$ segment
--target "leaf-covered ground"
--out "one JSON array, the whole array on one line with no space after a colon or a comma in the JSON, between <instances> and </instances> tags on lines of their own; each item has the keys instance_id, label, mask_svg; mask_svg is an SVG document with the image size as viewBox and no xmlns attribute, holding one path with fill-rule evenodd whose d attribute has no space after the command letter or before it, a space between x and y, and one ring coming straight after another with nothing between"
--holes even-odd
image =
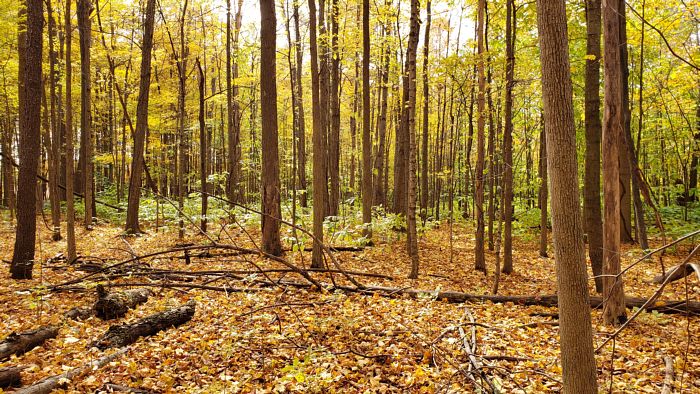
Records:
<instances>
[{"instance_id":1,"label":"leaf-covered ground","mask_svg":"<svg viewBox=\"0 0 700 394\"><path fill-rule=\"evenodd\" d=\"M476 384L467 375L468 362L459 328L469 337L473 326L477 334L477 356L495 386L506 392L536 392L561 390L556 309L505 304L480 303L452 304L427 296L416 299L323 292L301 288L267 288L253 292L219 292L197 289L166 289L155 287L155 297L115 322L129 322L194 298L198 305L192 322L136 342L125 356L68 384L67 392L96 392L108 382L160 392L299 392L338 393L431 392L454 393L475 391ZM24 384L63 372L104 354L87 346L114 324L93 317L83 321L68 320L62 315L72 307L92 305L95 281L87 284L88 291L49 293L41 291L42 287L86 275L61 261L47 261L64 250L65 242L52 242L46 228L41 229L34 280L21 282L10 280L6 263L0 273L0 336L50 323L63 324L58 337L22 356L0 362L0 366L24 365ZM677 388L700 391L700 346L691 339L697 338L699 318L643 312L614 342L596 354L601 390L619 392L659 392L664 378L663 356L673 356ZM397 234L377 236L377 246L362 251L337 253L344 269L389 275L394 278L357 277L364 284L488 294L492 288L495 257L488 252L489 275L473 271L473 233L470 228L454 227L453 253L450 257L449 227L444 225L425 234L420 240L421 274L417 281L405 279L410 264ZM88 232L78 228L78 247L80 254L101 257L109 264L179 244L176 232L152 233L139 237L121 238L119 229L105 225ZM515 274L501 275L499 294L514 295L554 294L555 290L554 259L539 257L536 243L516 239L514 247ZM220 270L253 270L252 263L263 268L284 268L280 265L255 256L196 258L187 266L182 258L163 256L143 261L153 268L187 271ZM657 286L647 282L660 272L657 258L643 263L624 277L627 296L650 296ZM662 299L700 299L700 287L695 276L669 285ZM595 343L599 344L615 329L602 325L600 311L592 311ZM261 274L249 276L247 282L219 276L210 278L212 286L247 287ZM688 253L690 244L682 244L663 257L667 268L680 262ZM3 260L11 259L13 230L5 224L0 242ZM227 228L230 239L245 247L252 245L242 230ZM623 267L643 254L637 249L624 248ZM300 265L309 263L310 255L288 252L286 257ZM154 280L147 277L114 278L114 283L144 283ZM295 274L270 273L270 278L302 281ZM329 274L316 274L315 278L330 284ZM188 242L207 243L206 238L190 236ZM337 273L333 280L344 282ZM470 324L469 313L476 323Z\"/></svg>"}]
</instances>

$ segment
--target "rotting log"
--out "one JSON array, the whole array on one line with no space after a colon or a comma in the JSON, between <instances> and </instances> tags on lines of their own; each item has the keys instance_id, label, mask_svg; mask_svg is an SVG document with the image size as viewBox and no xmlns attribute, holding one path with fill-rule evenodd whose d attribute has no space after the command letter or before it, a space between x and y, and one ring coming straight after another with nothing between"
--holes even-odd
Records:
<instances>
[{"instance_id":1,"label":"rotting log","mask_svg":"<svg viewBox=\"0 0 700 394\"><path fill-rule=\"evenodd\" d=\"M21 367L12 366L0 368L0 389L3 389L11 387L17 387L21 386L21 377L20 373L22 369Z\"/></svg>"},{"instance_id":2,"label":"rotting log","mask_svg":"<svg viewBox=\"0 0 700 394\"><path fill-rule=\"evenodd\" d=\"M98 298L94 305L95 315L103 320L107 320L122 317L130 310L141 304L146 302L152 293L149 289L143 288L132 289L116 292L108 292L101 284L96 287Z\"/></svg>"},{"instance_id":3,"label":"rotting log","mask_svg":"<svg viewBox=\"0 0 700 394\"><path fill-rule=\"evenodd\" d=\"M58 375L51 376L36 382L30 386L21 389L14 392L14 394L47 394L58 388L64 387L66 383L90 371L99 369L124 354L129 349L125 347L115 352L72 369Z\"/></svg>"},{"instance_id":4,"label":"rotting log","mask_svg":"<svg viewBox=\"0 0 700 394\"><path fill-rule=\"evenodd\" d=\"M86 307L74 307L64 314L65 317L74 320L85 320L90 317L95 315L95 311L94 308Z\"/></svg>"},{"instance_id":5,"label":"rotting log","mask_svg":"<svg viewBox=\"0 0 700 394\"><path fill-rule=\"evenodd\" d=\"M666 271L665 275L658 275L653 279L653 283L658 284L664 283L668 277L668 282L673 282L684 278L690 275L695 272L699 282L700 280L700 264L692 263L685 263L685 269L681 269L678 265L673 267Z\"/></svg>"},{"instance_id":6,"label":"rotting log","mask_svg":"<svg viewBox=\"0 0 700 394\"><path fill-rule=\"evenodd\" d=\"M102 337L91 345L102 350L130 345L140 338L149 336L171 327L177 327L191 320L195 312L195 303L192 299L184 305L151 315L130 324L112 325Z\"/></svg>"},{"instance_id":7,"label":"rotting log","mask_svg":"<svg viewBox=\"0 0 700 394\"><path fill-rule=\"evenodd\" d=\"M58 334L59 326L47 325L34 330L25 331L20 333L12 333L0 343L0 361L8 358L12 355L21 355L42 344L49 339L55 338Z\"/></svg>"}]
</instances>

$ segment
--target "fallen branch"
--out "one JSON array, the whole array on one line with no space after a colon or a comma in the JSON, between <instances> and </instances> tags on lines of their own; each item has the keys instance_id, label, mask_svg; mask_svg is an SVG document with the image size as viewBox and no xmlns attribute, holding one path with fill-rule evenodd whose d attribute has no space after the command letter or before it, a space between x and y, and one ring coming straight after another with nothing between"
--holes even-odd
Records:
<instances>
[{"instance_id":1,"label":"fallen branch","mask_svg":"<svg viewBox=\"0 0 700 394\"><path fill-rule=\"evenodd\" d=\"M47 340L57 336L59 328L58 326L48 325L37 329L18 333L12 333L0 343L0 361L8 358L12 355L21 355L42 344Z\"/></svg>"},{"instance_id":2,"label":"fallen branch","mask_svg":"<svg viewBox=\"0 0 700 394\"><path fill-rule=\"evenodd\" d=\"M195 312L195 302L192 300L182 306L154 314L139 320L134 323L110 326L107 332L98 340L91 345L101 350L117 347L121 347L129 345L133 343L141 337L149 336L171 327L177 327L191 320Z\"/></svg>"},{"instance_id":3,"label":"fallen branch","mask_svg":"<svg viewBox=\"0 0 700 394\"><path fill-rule=\"evenodd\" d=\"M664 282L668 279L668 282L673 282L686 277L690 275L695 272L700 282L700 264L692 263L686 263L684 269L682 269L678 266L672 267L665 275L661 275L657 276L653 279L653 283L660 284Z\"/></svg>"},{"instance_id":4,"label":"fallen branch","mask_svg":"<svg viewBox=\"0 0 700 394\"><path fill-rule=\"evenodd\" d=\"M101 283L96 288L98 298L94 305L95 315L104 320L108 320L124 316L129 310L134 308L140 304L145 303L152 293L149 289L143 288L139 288L116 292L108 292Z\"/></svg>"},{"instance_id":5,"label":"fallen branch","mask_svg":"<svg viewBox=\"0 0 700 394\"><path fill-rule=\"evenodd\" d=\"M3 389L11 387L17 387L21 386L21 377L20 373L23 368L14 366L0 368L0 389Z\"/></svg>"},{"instance_id":6,"label":"fallen branch","mask_svg":"<svg viewBox=\"0 0 700 394\"><path fill-rule=\"evenodd\" d=\"M661 394L672 394L674 391L674 382L675 378L673 365L674 366L673 358L670 356L665 356L664 359L665 366L664 370L665 372L665 376L662 391L661 389Z\"/></svg>"},{"instance_id":7,"label":"fallen branch","mask_svg":"<svg viewBox=\"0 0 700 394\"><path fill-rule=\"evenodd\" d=\"M107 383L103 386L102 390L109 393L116 392L122 392L134 394L150 394L155 392L153 391L125 386L111 383Z\"/></svg>"},{"instance_id":8,"label":"fallen branch","mask_svg":"<svg viewBox=\"0 0 700 394\"><path fill-rule=\"evenodd\" d=\"M69 370L62 374L52 376L41 380L25 388L16 391L15 394L47 394L71 381L87 372L98 369L109 363L124 354L129 348L123 348L111 354L104 356L96 360L87 363L79 367Z\"/></svg>"}]
</instances>

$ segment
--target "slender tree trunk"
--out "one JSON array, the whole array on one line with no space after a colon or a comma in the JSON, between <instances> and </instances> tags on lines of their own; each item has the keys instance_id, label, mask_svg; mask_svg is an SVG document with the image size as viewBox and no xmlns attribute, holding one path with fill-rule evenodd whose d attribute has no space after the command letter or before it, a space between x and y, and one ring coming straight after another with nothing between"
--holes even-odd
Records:
<instances>
[{"instance_id":1,"label":"slender tree trunk","mask_svg":"<svg viewBox=\"0 0 700 394\"><path fill-rule=\"evenodd\" d=\"M585 123L586 145L584 183L584 220L592 271L595 278L595 286L598 293L602 292L602 277L603 243L603 227L601 213L600 190L600 147L602 128L600 117L600 67L601 51L600 47L601 27L601 0L587 0L586 6L587 30L587 54L591 56L586 61L585 86Z\"/></svg>"},{"instance_id":2,"label":"slender tree trunk","mask_svg":"<svg viewBox=\"0 0 700 394\"><path fill-rule=\"evenodd\" d=\"M430 36L431 22L431 0L427 0L426 11L427 16L424 41L423 64L423 115L422 124L423 128L421 154L422 158L421 163L421 186L420 188L421 192L420 207L421 217L424 222L427 218L428 194L428 152L429 118L429 79L428 75L429 67Z\"/></svg>"},{"instance_id":3,"label":"slender tree trunk","mask_svg":"<svg viewBox=\"0 0 700 394\"><path fill-rule=\"evenodd\" d=\"M179 162L177 175L178 177L178 213L179 221L178 225L179 229L178 233L180 239L184 238L185 232L185 225L183 216L184 208L184 201L186 193L185 175L187 172L187 151L189 147L187 135L188 133L185 126L186 118L185 98L186 98L187 49L185 30L184 31L187 12L188 1L186 0L183 5L179 23L179 30L180 50L177 57L178 79L178 101L177 118L179 147L178 152L178 160Z\"/></svg>"},{"instance_id":4,"label":"slender tree trunk","mask_svg":"<svg viewBox=\"0 0 700 394\"><path fill-rule=\"evenodd\" d=\"M420 27L420 18L419 0L411 0L411 6L410 29L406 57L406 70L408 85L404 85L404 89L408 91L408 100L407 104L404 108L407 114L403 118L407 123L406 128L409 134L408 155L408 190L406 213L407 211L407 250L411 260L411 270L409 275L409 279L417 279L418 275L419 263L416 223L416 179L417 167L416 158L417 154L416 143L415 117L416 107L416 64L417 50Z\"/></svg>"},{"instance_id":5,"label":"slender tree trunk","mask_svg":"<svg viewBox=\"0 0 700 394\"><path fill-rule=\"evenodd\" d=\"M330 82L329 57L329 38L327 30L325 15L326 9L326 4L325 0L319 0L318 17L319 17L318 24L320 39L318 43L319 52L319 88L320 120L322 123L322 145L323 149L322 154L325 165L326 174L324 176L322 185L324 196L324 218L330 214L330 198L328 185L329 169L329 137L330 110L329 87Z\"/></svg>"},{"instance_id":6,"label":"slender tree trunk","mask_svg":"<svg viewBox=\"0 0 700 394\"><path fill-rule=\"evenodd\" d=\"M548 247L548 210L547 206L548 200L548 182L547 159L547 144L544 120L541 125L540 142L540 159L539 168L540 178L539 197L540 219L540 232L539 255L542 257L548 257L547 249Z\"/></svg>"},{"instance_id":7,"label":"slender tree trunk","mask_svg":"<svg viewBox=\"0 0 700 394\"><path fill-rule=\"evenodd\" d=\"M483 208L484 200L484 181L483 177L485 156L485 138L484 134L485 124L485 87L486 83L485 79L484 60L485 55L484 50L484 22L485 0L479 0L478 5L477 36L477 50L478 58L477 62L478 76L478 90L477 109L478 113L477 124L477 159L475 175L475 206L476 226L475 253L475 269L486 272L484 242L484 212Z\"/></svg>"},{"instance_id":8,"label":"slender tree trunk","mask_svg":"<svg viewBox=\"0 0 700 394\"><path fill-rule=\"evenodd\" d=\"M504 109L505 124L503 142L504 167L503 176L503 222L504 238L503 273L510 273L513 271L512 252L512 218L513 208L512 204L513 196L513 177L512 132L513 128L512 113L513 101L512 94L514 82L514 77L515 55L514 51L516 30L516 9L514 0L508 0L506 7L506 73ZM544 205L546 208L546 200Z\"/></svg>"},{"instance_id":9,"label":"slender tree trunk","mask_svg":"<svg viewBox=\"0 0 700 394\"><path fill-rule=\"evenodd\" d=\"M51 128L50 132L51 150L49 153L49 189L51 206L52 228L52 239L55 241L61 240L60 225L61 214L59 190L58 185L59 180L60 158L60 130L59 123L56 111L56 84L57 72L56 68L57 58L57 54L54 47L56 32L56 27L51 0L46 1L48 18L49 48L49 68L50 120Z\"/></svg>"},{"instance_id":10,"label":"slender tree trunk","mask_svg":"<svg viewBox=\"0 0 700 394\"><path fill-rule=\"evenodd\" d=\"M201 194L201 213L200 228L205 234L207 231L207 227L208 191L207 183L208 173L208 154L209 156L208 142L205 118L206 117L205 110L205 75L198 57L196 63L198 75L199 107L198 115L200 147L200 181L202 193Z\"/></svg>"},{"instance_id":11,"label":"slender tree trunk","mask_svg":"<svg viewBox=\"0 0 700 394\"><path fill-rule=\"evenodd\" d=\"M311 268L324 268L321 244L323 240L323 226L327 193L326 192L326 170L325 151L323 134L325 133L320 104L320 89L317 36L316 11L316 5L315 0L309 0L310 57L311 61L312 96L312 113L313 133L312 138L313 156L313 234L317 241L313 245Z\"/></svg>"},{"instance_id":12,"label":"slender tree trunk","mask_svg":"<svg viewBox=\"0 0 700 394\"><path fill-rule=\"evenodd\" d=\"M84 224L87 229L91 229L93 218L95 214L93 210L94 189L93 162L94 154L91 107L92 106L91 89L91 22L90 15L93 9L92 4L90 0L78 0L77 7L78 22L80 42L81 76L81 149L82 153L81 172L82 188L84 192L84 209L85 213Z\"/></svg>"},{"instance_id":13,"label":"slender tree trunk","mask_svg":"<svg viewBox=\"0 0 700 394\"><path fill-rule=\"evenodd\" d=\"M330 123L328 143L329 181L330 179L329 200L329 215L337 216L339 207L340 195L340 102L339 94L340 82L340 56L338 44L338 25L339 11L338 0L332 0L331 7L331 49L332 51L330 65L330 95L329 99L330 103ZM370 201L373 196L370 192Z\"/></svg>"},{"instance_id":14,"label":"slender tree trunk","mask_svg":"<svg viewBox=\"0 0 700 394\"><path fill-rule=\"evenodd\" d=\"M620 272L620 243L621 239L620 214L620 202L621 186L619 153L624 131L624 108L621 55L619 48L621 44L620 37L620 19L618 15L620 0L607 0L602 9L603 16L605 91L604 100L605 108L602 135L603 139L602 144L604 183L604 196L603 263L603 293L604 303L603 316L606 323L616 325L623 323L626 319L624 294L622 278L617 276Z\"/></svg>"},{"instance_id":15,"label":"slender tree trunk","mask_svg":"<svg viewBox=\"0 0 700 394\"><path fill-rule=\"evenodd\" d=\"M73 114L72 101L72 33L70 0L67 0L65 12L65 94L66 101L65 110L65 137L66 141L65 166L66 202L67 244L67 261L72 262L77 258L75 234L74 180L74 158L73 125L72 118Z\"/></svg>"},{"instance_id":16,"label":"slender tree trunk","mask_svg":"<svg viewBox=\"0 0 700 394\"><path fill-rule=\"evenodd\" d=\"M622 103L621 112L623 130L620 136L619 145L620 201L620 236L621 242L628 243L633 243L632 231L632 198L631 181L631 163L630 150L627 141L627 137L631 132L631 123L628 82L629 76L626 24L625 10L626 6L626 1L619 1L618 13L619 41L620 60L621 68L620 74L622 93Z\"/></svg>"},{"instance_id":17,"label":"slender tree trunk","mask_svg":"<svg viewBox=\"0 0 700 394\"><path fill-rule=\"evenodd\" d=\"M142 53L139 92L137 104L137 117L136 126L134 134L134 142L131 171L129 186L129 192L126 224L125 229L127 233L140 233L139 218L140 191L141 187L142 174L144 167L144 155L143 157L146 133L148 126L148 109L151 69L151 56L153 43L153 39L155 4L155 0L148 0L146 10L143 40L141 47Z\"/></svg>"},{"instance_id":18,"label":"slender tree trunk","mask_svg":"<svg viewBox=\"0 0 700 394\"><path fill-rule=\"evenodd\" d=\"M593 346L589 300L578 187L576 141L568 45L566 8L564 0L538 0L537 6L544 114L548 152L547 161L550 174L552 221L559 301L560 338L563 391L569 393L597 393L596 369Z\"/></svg>"},{"instance_id":19,"label":"slender tree trunk","mask_svg":"<svg viewBox=\"0 0 700 394\"><path fill-rule=\"evenodd\" d=\"M20 166L18 178L18 196L22 196L17 203L17 223L12 261L10 268L12 279L31 279L35 252L36 228L36 202L35 198L37 183L36 178L40 153L40 124L36 120L40 118L40 104L42 88L42 53L43 9L41 0L29 0L20 3L18 36L19 64L19 142Z\"/></svg>"},{"instance_id":20,"label":"slender tree trunk","mask_svg":"<svg viewBox=\"0 0 700 394\"><path fill-rule=\"evenodd\" d=\"M294 11L293 16L294 20L295 32L296 60L296 80L298 111L299 115L298 124L298 132L297 145L298 163L297 165L299 188L302 192L300 198L300 204L303 208L308 206L308 191L306 171L305 116L302 83L302 73L303 53L302 40L300 32L299 15L299 1L294 1L293 7Z\"/></svg>"},{"instance_id":21,"label":"slender tree trunk","mask_svg":"<svg viewBox=\"0 0 700 394\"><path fill-rule=\"evenodd\" d=\"M372 234L371 227L372 218L371 214L372 206L372 186L371 147L370 110L370 77L369 73L370 55L370 45L369 0L363 0L363 21L362 25L363 43L363 59L362 63L363 71L363 110L362 151L362 214L365 236L371 239Z\"/></svg>"},{"instance_id":22,"label":"slender tree trunk","mask_svg":"<svg viewBox=\"0 0 700 394\"><path fill-rule=\"evenodd\" d=\"M262 227L262 248L264 252L274 255L279 255L283 252L279 234L281 217L280 196L280 188L277 117L276 51L276 25L275 0L262 0L260 4L261 20L261 67L260 72L262 132L262 180L262 209L263 215L261 219Z\"/></svg>"},{"instance_id":23,"label":"slender tree trunk","mask_svg":"<svg viewBox=\"0 0 700 394\"><path fill-rule=\"evenodd\" d=\"M387 121L387 115L389 88L389 79L391 52L390 46L388 42L388 37L391 36L391 28L388 24L384 28L384 36L383 63L380 69L381 76L380 79L380 101L379 118L377 124L377 132L378 146L375 160L374 199L373 205L384 205L386 200L386 190L384 186L384 181L385 175L388 170L385 165L385 161Z\"/></svg>"}]
</instances>

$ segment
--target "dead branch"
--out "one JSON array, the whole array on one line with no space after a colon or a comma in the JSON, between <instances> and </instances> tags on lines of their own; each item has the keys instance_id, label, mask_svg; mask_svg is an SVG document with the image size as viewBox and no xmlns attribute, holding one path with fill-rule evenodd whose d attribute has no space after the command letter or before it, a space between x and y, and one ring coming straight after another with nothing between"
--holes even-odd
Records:
<instances>
[{"instance_id":1,"label":"dead branch","mask_svg":"<svg viewBox=\"0 0 700 394\"><path fill-rule=\"evenodd\" d=\"M96 289L98 298L93 307L96 316L104 320L108 320L124 316L129 310L147 301L152 292L145 288L130 289L119 292L108 292L102 284L98 284Z\"/></svg>"},{"instance_id":2,"label":"dead branch","mask_svg":"<svg viewBox=\"0 0 700 394\"><path fill-rule=\"evenodd\" d=\"M672 394L674 391L674 382L675 378L674 371L674 364L672 356L664 356L665 369L664 367L665 376L662 391L661 389L661 394Z\"/></svg>"},{"instance_id":3,"label":"dead branch","mask_svg":"<svg viewBox=\"0 0 700 394\"><path fill-rule=\"evenodd\" d=\"M12 355L21 355L42 344L47 340L57 337L59 326L47 325L49 326L43 326L37 329L18 333L12 333L0 343L0 361L8 358Z\"/></svg>"}]
</instances>

